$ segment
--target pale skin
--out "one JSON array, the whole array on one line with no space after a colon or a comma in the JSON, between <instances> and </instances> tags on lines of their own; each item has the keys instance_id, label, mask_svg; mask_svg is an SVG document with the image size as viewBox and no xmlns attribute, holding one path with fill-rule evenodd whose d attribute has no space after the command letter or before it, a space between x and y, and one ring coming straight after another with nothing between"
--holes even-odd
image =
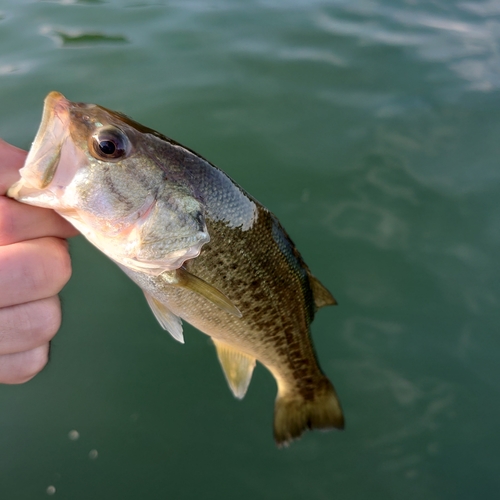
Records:
<instances>
[{"instance_id":1,"label":"pale skin","mask_svg":"<svg viewBox=\"0 0 500 500\"><path fill-rule=\"evenodd\" d=\"M26 382L42 370L48 361L50 342L59 329L61 322L61 308L58 294L70 278L71 264L66 238L79 234L70 224L51 210L25 205L6 197L7 190L19 177L18 171L23 165L27 153L0 139L0 383L15 384Z\"/></svg>"}]
</instances>

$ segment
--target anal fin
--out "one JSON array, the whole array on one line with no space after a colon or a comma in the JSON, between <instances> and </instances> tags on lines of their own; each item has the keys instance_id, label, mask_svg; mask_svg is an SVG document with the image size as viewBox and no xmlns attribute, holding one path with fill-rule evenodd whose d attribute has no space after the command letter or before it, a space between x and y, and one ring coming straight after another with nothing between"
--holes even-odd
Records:
<instances>
[{"instance_id":1,"label":"anal fin","mask_svg":"<svg viewBox=\"0 0 500 500\"><path fill-rule=\"evenodd\" d=\"M161 326L171 334L173 338L182 343L184 343L182 321L179 317L175 315L163 304L147 293L145 292L146 299L151 309Z\"/></svg>"},{"instance_id":2,"label":"anal fin","mask_svg":"<svg viewBox=\"0 0 500 500\"><path fill-rule=\"evenodd\" d=\"M212 339L216 348L219 360L230 388L236 398L241 399L245 396L247 390L256 364L256 359L231 347L224 343Z\"/></svg>"}]
</instances>

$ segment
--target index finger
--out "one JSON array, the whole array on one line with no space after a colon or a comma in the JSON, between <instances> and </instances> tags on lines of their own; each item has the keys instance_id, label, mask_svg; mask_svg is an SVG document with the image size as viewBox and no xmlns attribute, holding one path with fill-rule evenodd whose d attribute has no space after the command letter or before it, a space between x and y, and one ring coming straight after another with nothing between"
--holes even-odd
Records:
<instances>
[{"instance_id":1,"label":"index finger","mask_svg":"<svg viewBox=\"0 0 500 500\"><path fill-rule=\"evenodd\" d=\"M78 234L77 230L53 211L48 209L25 205L5 197L8 188L20 178L19 170L24 164L27 154L24 150L15 147L0 139L0 246L50 235L62 238L67 238Z\"/></svg>"},{"instance_id":2,"label":"index finger","mask_svg":"<svg viewBox=\"0 0 500 500\"><path fill-rule=\"evenodd\" d=\"M19 169L23 166L27 153L27 152L9 144L1 139L0 140L0 195L5 195L9 187L20 178L19 173Z\"/></svg>"}]
</instances>

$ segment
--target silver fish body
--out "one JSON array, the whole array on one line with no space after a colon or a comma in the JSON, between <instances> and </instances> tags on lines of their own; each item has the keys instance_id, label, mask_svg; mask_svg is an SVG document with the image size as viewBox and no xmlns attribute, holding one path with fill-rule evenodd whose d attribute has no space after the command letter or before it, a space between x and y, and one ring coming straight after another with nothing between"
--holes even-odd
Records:
<instances>
[{"instance_id":1,"label":"silver fish body","mask_svg":"<svg viewBox=\"0 0 500 500\"><path fill-rule=\"evenodd\" d=\"M8 195L22 202L54 209L73 224L96 246L118 264L143 291L150 306L161 325L183 343L182 319L190 323L213 339L225 376L235 396L242 399L247 389L257 359L268 368L277 381L278 393L275 405L274 436L279 445L286 444L308 428L344 428L343 414L333 386L319 368L310 338L310 326L317 308L336 303L331 295L311 273L276 217L231 180L226 174L192 151L121 114L99 106L68 101L60 93L52 92L46 98L42 122L18 182L10 188Z\"/></svg>"}]
</instances>

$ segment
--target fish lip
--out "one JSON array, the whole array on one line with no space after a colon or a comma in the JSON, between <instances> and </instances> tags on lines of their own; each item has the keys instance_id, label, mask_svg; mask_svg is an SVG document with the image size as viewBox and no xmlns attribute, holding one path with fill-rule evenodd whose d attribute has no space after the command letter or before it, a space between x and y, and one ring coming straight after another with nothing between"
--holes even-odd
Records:
<instances>
[{"instance_id":1,"label":"fish lip","mask_svg":"<svg viewBox=\"0 0 500 500\"><path fill-rule=\"evenodd\" d=\"M7 195L19 201L28 201L33 202L37 197L40 201L39 206L50 207L50 200L55 196L46 190L53 178L58 167L61 149L68 135L69 114L71 103L60 92L52 91L45 98L41 122L23 167L19 171L21 178L9 188Z\"/></svg>"},{"instance_id":2,"label":"fish lip","mask_svg":"<svg viewBox=\"0 0 500 500\"><path fill-rule=\"evenodd\" d=\"M70 108L71 102L64 97L64 95L56 91L51 91L46 97L44 101L44 105L41 123L36 137L35 138L35 144L39 136L45 135L48 126L51 122L53 118L57 118L61 120L62 115L67 120L67 114Z\"/></svg>"},{"instance_id":3,"label":"fish lip","mask_svg":"<svg viewBox=\"0 0 500 500\"><path fill-rule=\"evenodd\" d=\"M31 152L34 152L33 156L38 156L44 144L44 139L46 139L49 133L54 136L51 127L55 123L64 129L69 122L69 113L71 102L65 98L62 94L56 91L51 91L44 100L44 105L41 122L25 164L29 163ZM54 144L49 144L50 148L52 148Z\"/></svg>"}]
</instances>

